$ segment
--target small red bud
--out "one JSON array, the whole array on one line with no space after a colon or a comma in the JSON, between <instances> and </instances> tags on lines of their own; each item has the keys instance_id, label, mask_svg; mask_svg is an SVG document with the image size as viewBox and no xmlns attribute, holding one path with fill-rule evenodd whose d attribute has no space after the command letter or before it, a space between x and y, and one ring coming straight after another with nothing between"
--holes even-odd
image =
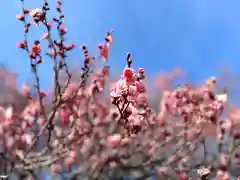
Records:
<instances>
[{"instance_id":1,"label":"small red bud","mask_svg":"<svg viewBox=\"0 0 240 180\"><path fill-rule=\"evenodd\" d=\"M99 44L98 47L99 49L103 49L103 45L101 44Z\"/></svg>"},{"instance_id":2,"label":"small red bud","mask_svg":"<svg viewBox=\"0 0 240 180\"><path fill-rule=\"evenodd\" d=\"M144 68L139 68L139 73L144 73Z\"/></svg>"},{"instance_id":3,"label":"small red bud","mask_svg":"<svg viewBox=\"0 0 240 180\"><path fill-rule=\"evenodd\" d=\"M25 33L28 33L29 32L29 28L27 26L24 30Z\"/></svg>"},{"instance_id":4,"label":"small red bud","mask_svg":"<svg viewBox=\"0 0 240 180\"><path fill-rule=\"evenodd\" d=\"M70 45L72 49L75 48L75 44L72 44Z\"/></svg>"},{"instance_id":5,"label":"small red bud","mask_svg":"<svg viewBox=\"0 0 240 180\"><path fill-rule=\"evenodd\" d=\"M40 97L43 98L47 96L44 92L41 91L39 94Z\"/></svg>"},{"instance_id":6,"label":"small red bud","mask_svg":"<svg viewBox=\"0 0 240 180\"><path fill-rule=\"evenodd\" d=\"M65 34L67 31L67 29L63 27L62 27L59 29L62 34Z\"/></svg>"},{"instance_id":7,"label":"small red bud","mask_svg":"<svg viewBox=\"0 0 240 180\"><path fill-rule=\"evenodd\" d=\"M49 28L49 30L52 26L53 25L49 22L47 22L47 28Z\"/></svg>"}]
</instances>

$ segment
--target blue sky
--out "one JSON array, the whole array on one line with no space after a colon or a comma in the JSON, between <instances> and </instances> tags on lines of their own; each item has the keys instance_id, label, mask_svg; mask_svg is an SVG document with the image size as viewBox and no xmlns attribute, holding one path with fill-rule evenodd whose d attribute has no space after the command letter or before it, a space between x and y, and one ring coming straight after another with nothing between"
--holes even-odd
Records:
<instances>
[{"instance_id":1,"label":"blue sky","mask_svg":"<svg viewBox=\"0 0 240 180\"><path fill-rule=\"evenodd\" d=\"M80 46L84 43L88 45L90 52L96 55L97 49L97 44L103 40L106 31L110 29L115 29L114 37L115 43L111 52L110 63L115 73L120 73L125 61L125 53L129 51L133 54L134 62L134 67L145 67L146 71L149 76L153 76L158 72L163 70L167 71L177 66L181 67L189 74L191 78L198 81L218 73L219 65L226 65L231 66L234 73L238 73L238 69L240 64L240 13L239 9L240 5L240 0L194 0L126 0L116 1L110 0L73 0L64 2L64 10L66 15L65 22L69 31L68 40L75 43L77 47L70 55L69 61L80 65L82 61L82 57ZM16 48L16 42L23 39L22 24L14 19L20 11L21 5L19 0L11 0L1 2L0 20L2 24L0 29L1 39L1 46L0 60L7 63L7 67L19 73L19 85L31 79L27 56L24 52ZM47 58L41 66L41 74L42 86L44 89L48 88L51 82L51 71L50 60ZM25 0L27 8L33 8L38 7L42 0ZM33 33L31 33L31 37L41 37L42 31L35 28ZM50 3L53 8L55 1L51 0Z\"/></svg>"}]
</instances>

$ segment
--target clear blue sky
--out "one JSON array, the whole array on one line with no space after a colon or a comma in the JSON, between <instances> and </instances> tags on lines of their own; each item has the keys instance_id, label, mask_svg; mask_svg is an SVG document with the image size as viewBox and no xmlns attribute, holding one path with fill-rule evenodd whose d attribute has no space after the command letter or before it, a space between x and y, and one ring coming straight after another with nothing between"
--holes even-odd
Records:
<instances>
[{"instance_id":1,"label":"clear blue sky","mask_svg":"<svg viewBox=\"0 0 240 180\"><path fill-rule=\"evenodd\" d=\"M97 49L97 44L103 40L106 31L112 28L115 30L114 37L116 42L112 48L110 62L115 72L119 72L124 65L125 61L125 53L129 51L133 54L135 67L145 67L148 75L152 76L158 72L164 70L169 70L176 66L182 67L193 79L200 80L208 76L216 75L219 64L226 64L232 67L234 72L238 73L240 62L240 0L234 0L147 0L114 0L65 0L64 9L66 16L65 22L69 31L68 39L78 45L76 49L70 54L70 60L75 63L79 60L79 65L82 57L80 47L83 43L87 44L91 53L96 53ZM16 48L16 42L23 39L22 24L14 19L20 11L21 5L19 0L7 0L1 2L1 10L0 15L1 26L0 30L1 38L1 44L0 61L6 61L9 68L19 73L19 85L30 79L30 73L26 54ZM50 62L47 58L41 68L41 75L42 85L44 89L48 87L51 81L50 75ZM38 7L42 0L25 0L27 8L31 8ZM35 28L34 32L31 36L40 37L42 33ZM51 0L50 4L56 1Z\"/></svg>"}]
</instances>

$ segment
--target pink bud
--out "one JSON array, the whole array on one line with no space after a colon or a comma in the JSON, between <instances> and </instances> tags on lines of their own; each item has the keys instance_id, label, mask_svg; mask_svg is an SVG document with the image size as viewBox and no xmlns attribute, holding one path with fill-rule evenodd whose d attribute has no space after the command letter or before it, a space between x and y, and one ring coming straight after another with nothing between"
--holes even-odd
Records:
<instances>
[{"instance_id":1,"label":"pink bud","mask_svg":"<svg viewBox=\"0 0 240 180\"><path fill-rule=\"evenodd\" d=\"M39 118L37 121L37 122L39 125L43 125L44 121L44 119L43 118Z\"/></svg>"},{"instance_id":2,"label":"pink bud","mask_svg":"<svg viewBox=\"0 0 240 180\"><path fill-rule=\"evenodd\" d=\"M24 18L23 14L20 14L16 16L16 19L22 21L24 20Z\"/></svg>"},{"instance_id":3,"label":"pink bud","mask_svg":"<svg viewBox=\"0 0 240 180\"><path fill-rule=\"evenodd\" d=\"M109 164L110 167L112 168L116 168L117 167L117 163L113 161L112 160Z\"/></svg>"},{"instance_id":4,"label":"pink bud","mask_svg":"<svg viewBox=\"0 0 240 180\"><path fill-rule=\"evenodd\" d=\"M69 51L73 49L74 47L75 49L75 44L72 44L68 46L63 47L68 51Z\"/></svg>"},{"instance_id":5,"label":"pink bud","mask_svg":"<svg viewBox=\"0 0 240 180\"><path fill-rule=\"evenodd\" d=\"M59 29L62 34L63 34L67 33L67 29L63 27L62 27Z\"/></svg>"},{"instance_id":6,"label":"pink bud","mask_svg":"<svg viewBox=\"0 0 240 180\"><path fill-rule=\"evenodd\" d=\"M144 73L144 68L139 68L139 73Z\"/></svg>"},{"instance_id":7,"label":"pink bud","mask_svg":"<svg viewBox=\"0 0 240 180\"><path fill-rule=\"evenodd\" d=\"M26 85L24 85L21 89L20 91L22 95L26 97L29 93L30 92L30 88Z\"/></svg>"},{"instance_id":8,"label":"pink bud","mask_svg":"<svg viewBox=\"0 0 240 180\"><path fill-rule=\"evenodd\" d=\"M44 92L41 91L39 95L40 95L40 98L43 98L47 96Z\"/></svg>"},{"instance_id":9,"label":"pink bud","mask_svg":"<svg viewBox=\"0 0 240 180\"><path fill-rule=\"evenodd\" d=\"M109 57L109 46L105 45L104 46L100 44L98 46L100 53L99 53L102 58L106 61Z\"/></svg>"},{"instance_id":10,"label":"pink bud","mask_svg":"<svg viewBox=\"0 0 240 180\"><path fill-rule=\"evenodd\" d=\"M103 45L101 44L99 44L98 47L99 49L103 49Z\"/></svg>"},{"instance_id":11,"label":"pink bud","mask_svg":"<svg viewBox=\"0 0 240 180\"><path fill-rule=\"evenodd\" d=\"M47 22L47 27L50 29L52 26L53 25L49 22Z\"/></svg>"},{"instance_id":12,"label":"pink bud","mask_svg":"<svg viewBox=\"0 0 240 180\"><path fill-rule=\"evenodd\" d=\"M49 33L44 33L41 39L42 40L47 39L49 37Z\"/></svg>"},{"instance_id":13,"label":"pink bud","mask_svg":"<svg viewBox=\"0 0 240 180\"><path fill-rule=\"evenodd\" d=\"M59 119L65 124L68 124L69 120L69 113L67 111L61 110L59 115L60 115Z\"/></svg>"},{"instance_id":14,"label":"pink bud","mask_svg":"<svg viewBox=\"0 0 240 180\"><path fill-rule=\"evenodd\" d=\"M70 45L71 49L72 49L76 47L75 44L72 44Z\"/></svg>"},{"instance_id":15,"label":"pink bud","mask_svg":"<svg viewBox=\"0 0 240 180\"><path fill-rule=\"evenodd\" d=\"M186 173L184 172L182 172L178 174L178 176L179 180L188 180L188 177Z\"/></svg>"},{"instance_id":16,"label":"pink bud","mask_svg":"<svg viewBox=\"0 0 240 180\"><path fill-rule=\"evenodd\" d=\"M32 142L32 136L29 134L24 134L23 137L22 137L24 142L26 142L26 144L30 145Z\"/></svg>"},{"instance_id":17,"label":"pink bud","mask_svg":"<svg viewBox=\"0 0 240 180\"><path fill-rule=\"evenodd\" d=\"M18 42L17 45L18 48L20 48L24 49L25 48L25 44L22 42Z\"/></svg>"}]
</instances>

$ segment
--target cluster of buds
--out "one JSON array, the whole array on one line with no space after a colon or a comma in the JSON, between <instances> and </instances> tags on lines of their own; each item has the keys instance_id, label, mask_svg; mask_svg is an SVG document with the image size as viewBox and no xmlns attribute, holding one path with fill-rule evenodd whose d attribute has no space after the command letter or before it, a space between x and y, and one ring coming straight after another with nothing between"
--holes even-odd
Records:
<instances>
[{"instance_id":1,"label":"cluster of buds","mask_svg":"<svg viewBox=\"0 0 240 180\"><path fill-rule=\"evenodd\" d=\"M100 53L100 57L101 57L106 61L107 61L109 57L110 45L113 43L112 34L113 31L109 32L107 32L107 34L105 38L105 43L101 44L98 45L98 48Z\"/></svg>"},{"instance_id":2,"label":"cluster of buds","mask_svg":"<svg viewBox=\"0 0 240 180\"><path fill-rule=\"evenodd\" d=\"M82 49L84 56L84 67L81 69L84 70L89 69L92 63L92 60L96 59L95 58L89 55L88 49L87 49L86 45L82 45Z\"/></svg>"},{"instance_id":3,"label":"cluster of buds","mask_svg":"<svg viewBox=\"0 0 240 180\"><path fill-rule=\"evenodd\" d=\"M32 61L32 65L41 64L42 62L42 57L40 53L41 53L41 50L39 46L40 42L41 41L36 40L32 46L31 51L30 49L29 55ZM34 59L35 61L35 62L33 61Z\"/></svg>"}]
</instances>

